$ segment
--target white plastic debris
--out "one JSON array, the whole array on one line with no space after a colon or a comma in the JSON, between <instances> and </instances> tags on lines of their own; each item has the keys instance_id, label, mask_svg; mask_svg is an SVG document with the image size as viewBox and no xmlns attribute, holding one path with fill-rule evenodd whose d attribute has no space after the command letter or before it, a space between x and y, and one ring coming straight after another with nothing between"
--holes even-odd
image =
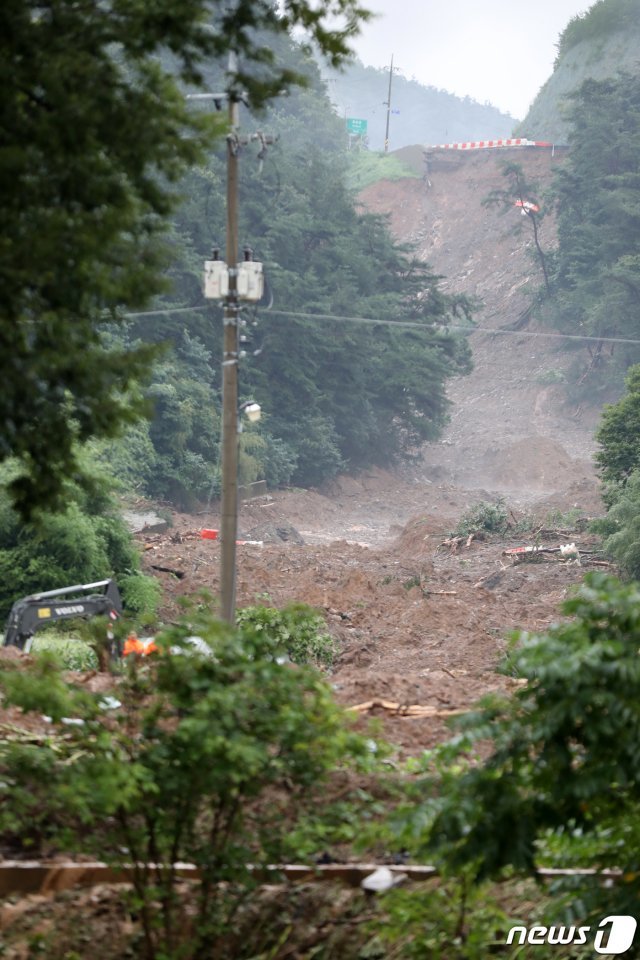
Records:
<instances>
[{"instance_id":1,"label":"white plastic debris","mask_svg":"<svg viewBox=\"0 0 640 960\"><path fill-rule=\"evenodd\" d=\"M62 717L60 721L63 724L69 726L80 726L84 725L85 721L80 718L74 718ZM46 715L42 715L42 719L47 723L51 724L53 721L52 717Z\"/></svg>"},{"instance_id":2,"label":"white plastic debris","mask_svg":"<svg viewBox=\"0 0 640 960\"><path fill-rule=\"evenodd\" d=\"M581 565L580 553L575 543L572 543L564 545L560 545L560 552L561 556L566 558L569 562L579 566Z\"/></svg>"},{"instance_id":3,"label":"white plastic debris","mask_svg":"<svg viewBox=\"0 0 640 960\"><path fill-rule=\"evenodd\" d=\"M110 696L103 696L99 702L100 708L104 710L109 710L116 709L120 708L122 704L119 700L114 697Z\"/></svg>"},{"instance_id":4,"label":"white plastic debris","mask_svg":"<svg viewBox=\"0 0 640 960\"><path fill-rule=\"evenodd\" d=\"M214 657L212 650L208 643L202 637L196 636L190 636L183 639L188 646L172 646L169 651L173 655L198 654L206 658L213 659Z\"/></svg>"},{"instance_id":5,"label":"white plastic debris","mask_svg":"<svg viewBox=\"0 0 640 960\"><path fill-rule=\"evenodd\" d=\"M407 876L406 874L396 873L386 866L380 866L373 873L364 878L361 882L361 887L365 892L372 893L384 893L405 880Z\"/></svg>"}]
</instances>

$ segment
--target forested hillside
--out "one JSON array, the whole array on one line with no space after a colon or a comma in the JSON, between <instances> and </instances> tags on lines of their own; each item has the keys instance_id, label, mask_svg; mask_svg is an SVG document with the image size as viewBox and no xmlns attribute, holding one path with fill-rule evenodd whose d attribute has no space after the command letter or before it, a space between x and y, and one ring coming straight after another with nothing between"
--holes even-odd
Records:
<instances>
[{"instance_id":1,"label":"forested hillside","mask_svg":"<svg viewBox=\"0 0 640 960\"><path fill-rule=\"evenodd\" d=\"M620 73L606 81L587 80L573 96L571 102L568 158L556 178L549 198L555 205L559 240L550 257L550 288L543 310L546 321L564 332L592 337L590 360L585 376L589 386L618 377L630 363L638 361L638 318L640 250L640 172L638 162L640 143L640 75Z\"/></svg>"},{"instance_id":2,"label":"forested hillside","mask_svg":"<svg viewBox=\"0 0 640 960\"><path fill-rule=\"evenodd\" d=\"M418 261L408 248L394 242L383 218L356 210L354 194L345 186L346 153L341 121L335 116L316 67L291 44L280 56L310 74L309 87L279 100L260 121L261 128L280 138L259 160L251 146L241 150L240 238L265 265L269 301L257 310L245 309L242 346L246 354L240 371L241 399L255 398L266 412L262 424L243 433L241 444L241 480L266 477L269 484L318 484L342 470L389 464L437 434L446 418L445 380L470 368L465 339L446 333L448 320L469 318L471 306L466 298L445 296L427 264ZM166 342L172 351L155 370L149 394L156 413L151 425L132 429L127 447L138 443L140 468L134 482L149 495L165 497L184 506L218 492L218 429L221 310L204 304L200 290L203 264L214 244L224 245L226 160L223 151L212 153L182 184L185 200L172 224L171 294L157 306L192 307L193 312L130 317L126 342ZM341 320L345 316L379 319L386 325L355 325ZM243 111L242 132L257 130L257 119ZM425 329L394 329L393 321L409 321ZM111 463L121 463L117 444Z\"/></svg>"}]
</instances>

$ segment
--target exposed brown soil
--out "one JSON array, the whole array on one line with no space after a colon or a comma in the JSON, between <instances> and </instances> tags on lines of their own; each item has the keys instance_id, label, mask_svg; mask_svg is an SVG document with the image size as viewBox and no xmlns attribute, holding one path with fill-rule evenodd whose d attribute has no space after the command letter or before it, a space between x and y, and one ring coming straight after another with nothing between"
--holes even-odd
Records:
<instances>
[{"instance_id":1,"label":"exposed brown soil","mask_svg":"<svg viewBox=\"0 0 640 960\"><path fill-rule=\"evenodd\" d=\"M549 370L566 370L569 360L553 340L525 336L538 328L530 321L518 336L479 332L471 335L475 372L450 384L451 421L441 441L425 447L423 462L394 473L376 470L357 477L343 477L324 490L278 492L241 506L241 533L264 544L238 546L238 604L306 602L321 609L341 647L330 680L340 703L350 706L373 700L432 706L440 713L467 707L488 691L511 688L515 681L495 671L513 629L543 630L559 617L559 605L589 566L560 562L554 553L539 562L514 564L504 549L533 542L556 547L574 540L584 549L594 548L587 534L565 530L561 515L575 509L590 517L602 511L592 459L598 411L568 406L561 386L544 384ZM482 206L484 196L504 183L499 162L508 155L484 152L433 165L428 179L376 184L362 193L365 208L388 213L397 238L414 242L420 255L445 277L445 289L480 298L484 304L476 319L481 328L499 330L516 325L528 308L532 289L542 281L531 253L532 241L515 210L504 215ZM178 596L218 589L219 543L200 537L200 529L219 525L215 507L195 516L176 515L168 534L140 535L144 567L161 580L165 593L163 615L173 617ZM538 517L537 531L463 543L455 552L443 544L468 506L504 496L514 524L526 514ZM404 717L378 707L384 735L406 757L446 737L445 717ZM0 927L38 931L38 921L50 929L49 908L36 899L9 906L0 915ZM100 887L91 894L73 895L83 913L103 914L123 929L129 921L118 916L120 900ZM530 179L546 183L562 159L545 151L528 151L507 156L524 166ZM543 223L542 243L553 243L553 222ZM26 957L14 935L8 957Z\"/></svg>"},{"instance_id":2,"label":"exposed brown soil","mask_svg":"<svg viewBox=\"0 0 640 960\"><path fill-rule=\"evenodd\" d=\"M477 332L471 335L475 370L450 385L451 421L441 441L425 446L423 462L393 474L378 470L356 477L343 477L322 491L283 491L241 507L240 527L245 536L276 541L238 547L238 603L305 601L323 610L342 648L332 679L338 699L346 705L376 698L454 708L470 705L480 694L508 683L495 670L510 631L519 628L542 630L558 616L559 605L585 568L549 562L514 566L501 554L504 547L533 541L527 535L498 542L476 542L454 554L439 546L469 505L502 497L518 517L524 512L540 517L579 509L587 517L602 510L592 459L597 411L568 406L562 386L541 383L550 369L566 370L569 359L552 339L527 336L542 330L530 320L517 336ZM362 192L361 202L367 209L389 214L391 226L398 239L416 244L417 252L445 277L444 287L482 300L476 323L483 329L500 330L513 325L529 307L534 289L543 279L532 255L533 239L518 210L502 212L481 203L491 190L504 186L502 163L507 159L521 164L530 182L546 185L563 158L547 149L436 156L427 179L378 183ZM188 529L197 535L178 544L164 536L145 552L145 564L177 568L185 577L160 572L168 600L201 587L217 590L219 545L197 537L200 526L217 526L214 510L199 517L175 517L175 532ZM406 750L421 749L444 735L443 720L396 718L385 721L385 734ZM277 528L291 523L306 543L278 542ZM554 228L551 218L543 220L541 243L553 244ZM576 536L559 532L548 541L554 545Z\"/></svg>"}]
</instances>

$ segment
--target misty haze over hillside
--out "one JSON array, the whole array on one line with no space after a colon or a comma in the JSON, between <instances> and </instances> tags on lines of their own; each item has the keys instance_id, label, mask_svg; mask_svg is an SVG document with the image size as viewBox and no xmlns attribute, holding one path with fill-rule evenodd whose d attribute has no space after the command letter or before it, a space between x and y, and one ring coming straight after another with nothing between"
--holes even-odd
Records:
<instances>
[{"instance_id":1,"label":"misty haze over hillside","mask_svg":"<svg viewBox=\"0 0 640 960\"><path fill-rule=\"evenodd\" d=\"M468 97L462 98L434 87L424 86L414 80L407 80L394 72L391 89L391 111L389 119L389 146L391 150L414 144L430 145L463 140L489 139L510 136L518 120L488 104L481 104ZM367 121L368 147L373 150L382 150L384 146L389 85L389 70L378 69L357 63L342 73L335 71L322 71L328 94L338 114L346 118L355 118Z\"/></svg>"}]
</instances>

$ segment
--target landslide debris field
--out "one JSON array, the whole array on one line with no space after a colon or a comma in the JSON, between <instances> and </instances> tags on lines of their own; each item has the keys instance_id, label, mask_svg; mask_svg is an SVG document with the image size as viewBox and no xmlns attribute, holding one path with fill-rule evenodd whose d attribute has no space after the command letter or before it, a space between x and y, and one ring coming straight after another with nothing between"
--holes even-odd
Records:
<instances>
[{"instance_id":1,"label":"landslide debris field","mask_svg":"<svg viewBox=\"0 0 640 960\"><path fill-rule=\"evenodd\" d=\"M496 666L514 627L541 631L558 618L558 605L595 559L583 554L580 566L560 559L559 553L542 554L530 562L517 562L503 550L531 543L557 548L560 543L577 542L584 552L595 549L589 534L562 529L562 514L581 507L586 517L598 506L596 487L583 477L584 465L574 463L575 478L563 492L523 510L516 507L510 520L514 528L501 535L451 545L445 543L466 505L491 498L487 490L470 491L446 485L427 485L379 473L358 481L347 479L336 483L330 494L282 492L243 505L241 525L250 538L263 537L263 545L238 545L238 605L281 605L300 599L322 610L339 647L331 679L338 701L348 707L376 701L426 707L421 717L400 716L380 702L361 712L382 717L385 736L411 754L444 738L448 712L466 707L488 691L509 686L513 681L496 673ZM166 599L164 613L168 619L177 612L176 597L203 589L217 591L220 543L200 538L202 518L179 516L168 533L142 535L145 568L162 579ZM403 514L411 518L400 528L394 520ZM530 531L518 533L525 515Z\"/></svg>"},{"instance_id":2,"label":"landslide debris field","mask_svg":"<svg viewBox=\"0 0 640 960\"><path fill-rule=\"evenodd\" d=\"M322 491L284 490L241 504L240 534L264 544L238 546L238 605L306 602L322 610L339 647L330 679L340 704L361 707L362 725L371 715L380 718L382 735L407 757L447 737L447 717L493 690L514 688L518 680L495 672L513 629L544 630L559 617L559 605L594 561L592 537L568 521L603 513L592 459L598 409L567 402L563 384L549 383L548 371L565 371L572 359L551 340L524 335L537 329L531 320L518 335L471 334L475 372L450 385L451 420L440 441L425 447L423 460L394 473L376 470L357 477L342 477ZM447 289L482 298L484 305L476 319L481 328L500 329L518 326L539 277L529 254L531 238L513 231L520 226L517 213L500 214L481 205L482 197L501 183L500 156L488 152L456 158L453 164L430 172L430 182L414 180L378 184L363 193L362 202L371 210L389 212L397 238L416 242L418 251L446 280ZM219 526L214 506L195 515L175 515L166 533L139 533L144 569L158 577L164 588L163 618L175 617L178 597L218 589L220 543L200 538L201 529ZM130 928L118 890L105 885L55 901L41 895L6 903L0 926L12 928L13 957L22 957L27 934L75 923L72 903L84 917L93 916L94 942L103 942L109 956L117 956L119 940ZM469 506L503 497L512 526L504 534L443 546ZM537 561L517 563L502 551L526 544L553 547L575 541L582 552L582 566L562 560L557 553L541 554ZM559 160L546 152L509 155L544 185ZM89 689L108 690L113 681L108 674L81 677ZM4 721L25 727L30 720L5 710ZM553 243L553 223L544 220L542 243ZM18 658L26 656L6 649L2 656ZM139 513L151 505L131 504Z\"/></svg>"},{"instance_id":3,"label":"landslide debris field","mask_svg":"<svg viewBox=\"0 0 640 960\"><path fill-rule=\"evenodd\" d=\"M393 474L378 470L357 478L343 477L322 491L279 491L241 506L240 533L264 544L238 546L238 605L304 601L322 610L340 647L331 678L339 702L351 706L376 701L433 708L436 716L399 716L379 704L368 711L382 715L385 735L408 752L428 746L446 735L445 712L469 706L482 694L514 682L495 671L512 629L542 630L559 618L559 606L592 561L583 555L582 566L559 561L557 554L546 554L537 562L514 563L502 550L532 543L553 547L575 541L585 551L594 548L588 534L566 529L563 515L597 516L602 510L592 459L599 408L569 402L561 377L577 355L564 353L557 340L529 335L546 332L531 319L520 325L542 276L531 254L533 240L517 210L502 213L481 203L492 189L505 186L501 163L506 159L521 164L529 181L545 188L562 158L556 151L528 149L471 153L432 164L428 179L378 183L364 191L360 200L367 209L388 214L397 239L415 243L418 254L446 278L446 289L475 297L482 303L475 320L483 330L519 329L512 334L472 333L475 371L450 385L451 420L440 441L426 446L422 461ZM196 516L176 516L168 533L142 536L145 568L160 578L166 593L165 615L175 613L174 598L205 588L217 592L220 545L199 536L201 528L218 526L215 507ZM469 506L500 497L511 512L512 528L504 535L460 545L455 552L443 544ZM555 242L552 217L544 219L540 239L545 246ZM421 163L422 149L414 148L412 158ZM529 531L522 532L522 516L529 517Z\"/></svg>"},{"instance_id":4,"label":"landslide debris field","mask_svg":"<svg viewBox=\"0 0 640 960\"><path fill-rule=\"evenodd\" d=\"M482 199L503 181L500 163L506 156L485 152L434 165L428 178L378 184L362 193L363 206L388 213L397 239L414 243L419 255L445 276L447 289L476 297L482 304L475 318L482 331L470 335L475 365L473 373L450 384L451 420L439 441L425 446L422 457L394 472L374 470L356 477L342 476L324 489L275 491L240 505L240 537L257 542L238 546L238 605L280 605L299 600L321 610L338 647L330 677L339 703L382 718L383 734L407 755L445 738L447 716L472 705L481 695L516 683L495 671L514 629L543 630L558 619L560 605L588 567L601 564L585 523L574 528L574 519L598 516L603 510L592 459L599 408L568 402L563 383L548 383L547 371L564 372L577 354L563 353L556 340L529 335L542 332L531 318L521 323L540 278L530 254L532 241L515 210L503 215L482 205ZM178 615L178 597L218 592L220 543L201 537L201 529L219 526L216 503L194 515L174 514L168 531L138 533L145 570L160 579L165 594L161 614L166 621ZM493 503L502 499L511 524L505 533L445 545L466 510L481 502ZM561 159L544 150L508 156L523 165L528 178L545 186ZM581 552L581 566L548 552L516 563L504 550L532 544L555 549L574 540ZM542 243L553 244L553 222L544 220ZM139 514L152 509L153 504L129 504ZM516 327L511 335L490 333Z\"/></svg>"}]
</instances>

